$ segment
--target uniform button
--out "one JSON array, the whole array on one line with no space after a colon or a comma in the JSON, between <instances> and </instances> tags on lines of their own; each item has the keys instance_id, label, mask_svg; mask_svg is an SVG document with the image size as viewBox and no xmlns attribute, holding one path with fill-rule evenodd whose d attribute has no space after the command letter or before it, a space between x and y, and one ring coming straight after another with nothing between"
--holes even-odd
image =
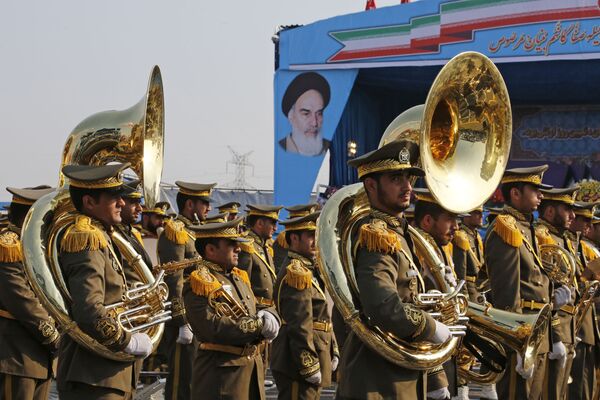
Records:
<instances>
[{"instance_id":1,"label":"uniform button","mask_svg":"<svg viewBox=\"0 0 600 400\"><path fill-rule=\"evenodd\" d=\"M249 299L250 299L250 295L246 295L246 298Z\"/></svg>"},{"instance_id":2,"label":"uniform button","mask_svg":"<svg viewBox=\"0 0 600 400\"><path fill-rule=\"evenodd\" d=\"M263 277L267 277L267 274L265 273L263 273Z\"/></svg>"},{"instance_id":3,"label":"uniform button","mask_svg":"<svg viewBox=\"0 0 600 400\"><path fill-rule=\"evenodd\" d=\"M543 303L544 302L547 302L547 298L543 297L545 298L542 298Z\"/></svg>"}]
</instances>

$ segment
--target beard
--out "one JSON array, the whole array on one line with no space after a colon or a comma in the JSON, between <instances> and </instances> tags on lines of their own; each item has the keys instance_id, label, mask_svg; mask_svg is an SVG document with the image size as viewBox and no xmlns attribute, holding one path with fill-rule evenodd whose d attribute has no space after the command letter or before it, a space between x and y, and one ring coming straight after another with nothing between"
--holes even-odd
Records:
<instances>
[{"instance_id":1,"label":"beard","mask_svg":"<svg viewBox=\"0 0 600 400\"><path fill-rule=\"evenodd\" d=\"M321 154L323 146L323 141L320 129L316 136L311 135L307 135L301 132L292 131L291 138L299 154L307 156L316 156Z\"/></svg>"}]
</instances>

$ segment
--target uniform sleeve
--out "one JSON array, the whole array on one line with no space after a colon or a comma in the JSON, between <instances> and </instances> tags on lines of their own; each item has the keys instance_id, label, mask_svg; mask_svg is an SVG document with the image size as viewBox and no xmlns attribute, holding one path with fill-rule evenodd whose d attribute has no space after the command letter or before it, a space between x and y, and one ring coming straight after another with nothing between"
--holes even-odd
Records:
<instances>
[{"instance_id":1,"label":"uniform sleeve","mask_svg":"<svg viewBox=\"0 0 600 400\"><path fill-rule=\"evenodd\" d=\"M185 311L182 298L183 278L183 271L181 270L171 274L165 275L164 280L168 287L169 291L169 299L172 303L172 323L179 327L186 323L185 316ZM175 261L182 261L185 257L185 244L180 245L168 240L163 233L158 239L157 250L160 264Z\"/></svg>"},{"instance_id":2,"label":"uniform sleeve","mask_svg":"<svg viewBox=\"0 0 600 400\"><path fill-rule=\"evenodd\" d=\"M45 345L53 351L57 348L59 333L54 324L54 322L47 312L41 305L35 294L31 288L25 274L22 263L17 262L12 263L0 263L0 302L13 317L30 332L37 341Z\"/></svg>"},{"instance_id":3,"label":"uniform sleeve","mask_svg":"<svg viewBox=\"0 0 600 400\"><path fill-rule=\"evenodd\" d=\"M130 339L130 334L124 331L117 322L108 312L104 304L105 292L105 276L104 272L105 264L104 254L99 250L94 251L66 252L61 253L60 258L61 266L66 276L66 282L72 298L71 310L73 319L84 332L102 344L115 351L124 350Z\"/></svg>"},{"instance_id":4,"label":"uniform sleeve","mask_svg":"<svg viewBox=\"0 0 600 400\"><path fill-rule=\"evenodd\" d=\"M209 306L207 297L197 295L192 291L188 280L184 285L183 293L185 302L186 313L190 316L188 319L195 336L200 342L214 343L237 346L242 346L263 339L261 332L263 323L261 318L254 316L242 317L236 321L228 317L220 317L216 315L213 308Z\"/></svg>"},{"instance_id":5,"label":"uniform sleeve","mask_svg":"<svg viewBox=\"0 0 600 400\"><path fill-rule=\"evenodd\" d=\"M520 261L519 248L510 245L504 242L496 232L492 231L485 244L485 258L492 296L493 306L500 309L515 312L522 312L520 305Z\"/></svg>"},{"instance_id":6,"label":"uniform sleeve","mask_svg":"<svg viewBox=\"0 0 600 400\"><path fill-rule=\"evenodd\" d=\"M279 313L287 325L287 331L289 339L289 347L293 359L292 361L301 376L306 377L316 373L320 368L318 354L315 348L313 338L313 320L311 287L301 290L286 284L285 280L281 283L279 297Z\"/></svg>"},{"instance_id":7,"label":"uniform sleeve","mask_svg":"<svg viewBox=\"0 0 600 400\"><path fill-rule=\"evenodd\" d=\"M392 333L398 337L410 340L421 340L431 336L435 330L435 322L431 316L409 303L403 303L398 293L396 282L398 278L396 262L391 255L373 252L361 247L357 252L356 265L356 278L360 294L360 300L365 314L369 319L371 324L375 325L384 330Z\"/></svg>"}]
</instances>

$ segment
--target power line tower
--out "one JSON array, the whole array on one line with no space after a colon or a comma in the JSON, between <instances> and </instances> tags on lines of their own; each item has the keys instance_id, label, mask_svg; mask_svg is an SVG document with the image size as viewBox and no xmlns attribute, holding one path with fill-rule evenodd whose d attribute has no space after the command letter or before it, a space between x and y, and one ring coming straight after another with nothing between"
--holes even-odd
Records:
<instances>
[{"instance_id":1,"label":"power line tower","mask_svg":"<svg viewBox=\"0 0 600 400\"><path fill-rule=\"evenodd\" d=\"M226 172L229 173L229 168L231 164L235 170L235 180L225 185L229 188L238 189L255 189L255 187L250 184L246 181L246 172L247 168L251 168L252 172L252 176L254 176L254 164L249 162L249 156L254 152L252 151L248 152L244 154L241 154L235 151L231 146L227 146L232 156L231 160L227 161L226 168Z\"/></svg>"}]
</instances>

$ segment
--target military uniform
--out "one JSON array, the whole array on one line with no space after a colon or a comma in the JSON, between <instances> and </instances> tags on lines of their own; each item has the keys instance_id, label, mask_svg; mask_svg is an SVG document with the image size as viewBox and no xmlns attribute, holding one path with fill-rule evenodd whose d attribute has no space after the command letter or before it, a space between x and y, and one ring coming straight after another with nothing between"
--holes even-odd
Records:
<instances>
[{"instance_id":1,"label":"military uniform","mask_svg":"<svg viewBox=\"0 0 600 400\"><path fill-rule=\"evenodd\" d=\"M167 216L167 211L170 207L169 202L157 202L153 208L144 208L142 212L142 228L140 231L143 242L142 242L149 256L153 266L158 264L158 252L157 248L159 235L165 229L161 226L154 231L149 230L147 224L145 227L144 216L155 215L164 220Z\"/></svg>"},{"instance_id":2,"label":"military uniform","mask_svg":"<svg viewBox=\"0 0 600 400\"><path fill-rule=\"evenodd\" d=\"M106 306L120 301L128 288L122 258L117 248L112 242L111 235L112 231L90 216L77 213L74 222L64 230L59 239L59 249L58 259L65 282L72 299L69 305L70 314L73 320L83 332L112 351L124 351L133 336L121 327ZM61 400L78 399L115 399L130 398L135 389L135 378L134 362L123 362L105 358L83 346L66 334L60 342L57 381ZM126 163L100 167L78 166L65 166L62 171L70 180L71 187L113 190L118 190L121 171L130 165Z\"/></svg>"},{"instance_id":3,"label":"military uniform","mask_svg":"<svg viewBox=\"0 0 600 400\"><path fill-rule=\"evenodd\" d=\"M484 243L485 261L489 275L492 305L496 308L513 312L530 314L535 313L551 302L552 285L547 275L542 268L533 225L533 216L523 214L507 204L488 229ZM547 354L550 345L549 336L543 339L538 352L533 378L526 380L516 373L517 358L515 352L508 352L508 362L506 371L497 385L498 397L504 399L537 399L542 397ZM506 170L502 183L525 182L537 186L541 185L541 176L548 166L544 168Z\"/></svg>"},{"instance_id":4,"label":"military uniform","mask_svg":"<svg viewBox=\"0 0 600 400\"><path fill-rule=\"evenodd\" d=\"M162 346L169 355L169 373L165 390L165 400L189 400L191 395L191 385L192 365L195 349L194 343L187 344L175 343L179 335L180 328L187 324L183 302L182 293L184 280L193 268L189 268L169 275L164 279L169 287L170 298L172 303L172 321L166 324ZM180 214L176 218L167 220L164 225L164 232L159 236L157 249L160 263L164 263L199 257L194 245L195 235L189 228L195 222ZM179 192L209 202L212 190L216 184L197 184L177 181Z\"/></svg>"},{"instance_id":5,"label":"military uniform","mask_svg":"<svg viewBox=\"0 0 600 400\"><path fill-rule=\"evenodd\" d=\"M227 214L226 220L230 221L236 219L238 214L239 214L239 207L242 205L239 203L234 201L232 202L226 203L219 206L217 206L217 208L220 214Z\"/></svg>"},{"instance_id":6,"label":"military uniform","mask_svg":"<svg viewBox=\"0 0 600 400\"><path fill-rule=\"evenodd\" d=\"M477 229L471 229L463 223L455 233L453 241L453 260L457 277L460 280L465 280L468 294L470 301L479 301L479 293L476 283L480 268L484 262L483 245L483 241Z\"/></svg>"},{"instance_id":7,"label":"military uniform","mask_svg":"<svg viewBox=\"0 0 600 400\"><path fill-rule=\"evenodd\" d=\"M11 224L0 230L0 394L0 399L44 400L48 398L51 378L55 375L56 360L54 354L58 347L59 335L53 320L42 306L31 288L23 266L23 254L20 240L21 228ZM7 188L13 195L12 204L20 204L30 206L43 195L49 193L53 189L21 189Z\"/></svg>"},{"instance_id":8,"label":"military uniform","mask_svg":"<svg viewBox=\"0 0 600 400\"><path fill-rule=\"evenodd\" d=\"M419 289L419 274L406 220L372 209L369 215L357 222L352 238L354 253L354 271L359 292L357 300L361 305L363 315L369 326L375 326L409 342L424 340L434 335L436 324L431 316L411 304ZM353 331L349 335L344 345L340 363L340 379L337 395L339 399L423 399L426 391L425 374L421 371L401 367L388 361L362 341ZM393 142L353 160L348 163L358 168L359 179L375 172L388 172L402 170L414 175L423 176L423 170L413 167L418 156L418 147L408 142Z\"/></svg>"},{"instance_id":9,"label":"military uniform","mask_svg":"<svg viewBox=\"0 0 600 400\"><path fill-rule=\"evenodd\" d=\"M335 356L339 362L339 352L334 334L323 283L315 266L314 260L297 253L290 249L282 268L279 272L275 288L276 295L275 300L278 312L284 323L278 336L273 343L271 366L278 390L280 399L319 399L321 388L331 385L333 369L332 362ZM318 212L302 217L292 218L284 222L287 232L315 231ZM321 373L321 384L311 384L304 379L319 372Z\"/></svg>"},{"instance_id":10,"label":"military uniform","mask_svg":"<svg viewBox=\"0 0 600 400\"><path fill-rule=\"evenodd\" d=\"M193 365L192 388L192 398L245 400L246 399L265 399L264 384L264 368L261 356L261 350L266 343L263 334L264 320L258 313L247 273L237 268L228 270L223 266L205 259L199 265L190 275L184 286L185 305L188 318L198 344L198 348ZM224 238L241 242L247 239L238 237L238 229L241 219L227 222L194 226L197 238ZM277 315L273 307L268 307L263 310L273 316ZM235 312L231 314L224 309L232 308Z\"/></svg>"},{"instance_id":11,"label":"military uniform","mask_svg":"<svg viewBox=\"0 0 600 400\"><path fill-rule=\"evenodd\" d=\"M287 252L288 246L286 239L285 231L283 231L278 234L276 241L272 245L274 254L273 259L276 273L278 273L282 266L282 264L287 257ZM316 210L318 204L310 203L312 204L298 205L284 208L288 213L288 219L292 219L308 215Z\"/></svg>"}]
</instances>

